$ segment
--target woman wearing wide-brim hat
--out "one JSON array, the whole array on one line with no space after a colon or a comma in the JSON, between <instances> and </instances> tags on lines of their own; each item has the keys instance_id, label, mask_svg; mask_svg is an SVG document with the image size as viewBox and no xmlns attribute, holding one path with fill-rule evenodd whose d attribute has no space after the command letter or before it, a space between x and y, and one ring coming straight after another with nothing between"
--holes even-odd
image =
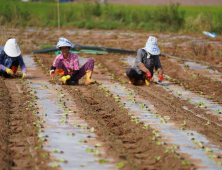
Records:
<instances>
[{"instance_id":1,"label":"woman wearing wide-brim hat","mask_svg":"<svg viewBox=\"0 0 222 170\"><path fill-rule=\"evenodd\" d=\"M154 69L158 71L159 76L158 80L161 81L163 81L163 71L161 63L159 58L160 52L160 51L157 44L157 40L155 37L151 36L150 36L146 44L145 48L142 48L137 51L137 54L135 62L133 67L126 70L126 74L130 80L129 83L137 85L145 84L144 83L145 81L146 85L149 85L151 80L153 76L153 69L156 68Z\"/></svg>"},{"instance_id":2,"label":"woman wearing wide-brim hat","mask_svg":"<svg viewBox=\"0 0 222 170\"><path fill-rule=\"evenodd\" d=\"M25 64L22 57L20 48L19 47L15 38L9 38L5 45L0 47L0 75L5 77L9 77L11 76L13 77L16 73L18 69L19 64L21 68L23 75L22 73L22 78L27 78L27 72Z\"/></svg>"},{"instance_id":3,"label":"woman wearing wide-brim hat","mask_svg":"<svg viewBox=\"0 0 222 170\"><path fill-rule=\"evenodd\" d=\"M50 75L53 76L54 72L58 73L60 75L62 84L66 84L70 82L76 82L73 84L78 84L79 79L81 79L85 74L86 76L85 86L93 83L96 81L92 81L91 78L94 66L94 61L91 57L80 69L79 64L79 62L78 55L70 51L74 46L71 42L64 38L60 38L58 43L57 44L57 48L61 50L62 53L57 56L54 61L51 68ZM72 84L74 83L69 83Z\"/></svg>"}]
</instances>

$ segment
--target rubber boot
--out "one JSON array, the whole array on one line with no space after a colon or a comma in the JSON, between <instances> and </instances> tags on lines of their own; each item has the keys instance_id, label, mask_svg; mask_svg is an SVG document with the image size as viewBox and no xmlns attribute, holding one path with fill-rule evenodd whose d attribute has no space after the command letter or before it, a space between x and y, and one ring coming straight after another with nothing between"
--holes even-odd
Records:
<instances>
[{"instance_id":1,"label":"rubber boot","mask_svg":"<svg viewBox=\"0 0 222 170\"><path fill-rule=\"evenodd\" d=\"M15 75L16 71L17 73L18 67L14 66L11 66L11 69Z\"/></svg>"},{"instance_id":2,"label":"rubber boot","mask_svg":"<svg viewBox=\"0 0 222 170\"><path fill-rule=\"evenodd\" d=\"M151 79L147 78L146 74L144 74L145 79L145 83L148 87L150 84L150 80Z\"/></svg>"},{"instance_id":3,"label":"rubber boot","mask_svg":"<svg viewBox=\"0 0 222 170\"><path fill-rule=\"evenodd\" d=\"M89 85L90 84L95 83L95 81L91 80L92 72L91 70L87 70L86 73L86 78L85 85Z\"/></svg>"},{"instance_id":4,"label":"rubber boot","mask_svg":"<svg viewBox=\"0 0 222 170\"><path fill-rule=\"evenodd\" d=\"M56 69L56 73L58 73L60 78L66 75L65 74L65 73L63 69Z\"/></svg>"},{"instance_id":5,"label":"rubber boot","mask_svg":"<svg viewBox=\"0 0 222 170\"><path fill-rule=\"evenodd\" d=\"M61 84L66 84L67 80L68 80L72 77L69 75L65 76L63 76L59 81L63 83Z\"/></svg>"},{"instance_id":6,"label":"rubber boot","mask_svg":"<svg viewBox=\"0 0 222 170\"><path fill-rule=\"evenodd\" d=\"M135 79L136 78L129 78L129 84L134 84L136 82Z\"/></svg>"}]
</instances>

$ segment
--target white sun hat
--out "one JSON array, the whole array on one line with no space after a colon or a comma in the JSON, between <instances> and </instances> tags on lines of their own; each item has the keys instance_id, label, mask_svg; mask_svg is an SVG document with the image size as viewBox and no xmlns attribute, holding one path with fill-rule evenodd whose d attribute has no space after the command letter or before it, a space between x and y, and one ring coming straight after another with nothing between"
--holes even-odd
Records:
<instances>
[{"instance_id":1,"label":"white sun hat","mask_svg":"<svg viewBox=\"0 0 222 170\"><path fill-rule=\"evenodd\" d=\"M142 49L144 49L149 53L152 55L159 55L160 53L160 51L157 44L157 39L155 37L151 36L150 35L146 44L145 48Z\"/></svg>"},{"instance_id":2,"label":"white sun hat","mask_svg":"<svg viewBox=\"0 0 222 170\"><path fill-rule=\"evenodd\" d=\"M65 38L60 38L58 43L57 44L56 48L60 49L58 48L62 47L67 46L71 48L75 47L74 46L72 43Z\"/></svg>"},{"instance_id":3,"label":"white sun hat","mask_svg":"<svg viewBox=\"0 0 222 170\"><path fill-rule=\"evenodd\" d=\"M10 57L18 57L21 53L21 51L18 45L17 46L17 42L16 39L12 38L10 38L6 43L4 47L4 52Z\"/></svg>"}]
</instances>

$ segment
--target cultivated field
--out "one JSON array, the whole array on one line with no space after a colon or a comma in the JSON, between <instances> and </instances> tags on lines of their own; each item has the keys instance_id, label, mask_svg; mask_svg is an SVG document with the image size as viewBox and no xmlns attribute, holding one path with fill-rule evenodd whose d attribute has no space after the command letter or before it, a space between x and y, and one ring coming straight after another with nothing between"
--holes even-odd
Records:
<instances>
[{"instance_id":1,"label":"cultivated field","mask_svg":"<svg viewBox=\"0 0 222 170\"><path fill-rule=\"evenodd\" d=\"M78 53L81 65L91 57L95 60L95 68L92 76L98 83L94 85L84 86L84 78L82 78L78 85L60 85L56 74L54 81L49 75L50 68L55 57L55 53L45 54L25 54L25 52L55 46L59 38L57 30L52 28L23 28L1 27L1 43L4 44L8 37L16 37L23 53L23 57L27 67L29 76L28 80L23 80L19 77L7 79L1 77L0 86L1 113L0 122L1 135L0 142L0 169L123 169L127 170L136 169L140 170L151 169L221 169L222 161L222 97L221 93L222 53L221 36L214 38L207 38L203 35L197 34L159 33L151 32L111 30L63 29L60 36L68 39L75 44L136 50L145 46L147 38L151 35L156 36L162 55L160 59L163 66L165 79L164 83L158 83L155 76L150 86L135 86L128 83L128 79L124 74L127 67L131 66L135 59L135 55L129 54L110 53L101 55L82 53Z\"/></svg>"}]
</instances>

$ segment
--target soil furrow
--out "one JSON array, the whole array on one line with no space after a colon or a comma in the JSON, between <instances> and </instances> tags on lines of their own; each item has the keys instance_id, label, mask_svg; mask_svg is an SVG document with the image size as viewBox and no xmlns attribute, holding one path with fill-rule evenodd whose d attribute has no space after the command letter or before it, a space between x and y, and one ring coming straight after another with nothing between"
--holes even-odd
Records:
<instances>
[{"instance_id":1,"label":"soil furrow","mask_svg":"<svg viewBox=\"0 0 222 170\"><path fill-rule=\"evenodd\" d=\"M119 107L119 103L114 101L114 98L110 96L106 96L102 90L98 89L98 85L92 85L87 87L83 86L62 86L68 90L75 100L75 101L83 110L83 114L81 118L83 118L87 121L92 119L96 121L90 122L92 127L96 127L96 133L100 139L105 141L109 141L109 147L113 149L120 159L121 158L127 161L125 168L128 169L148 169L152 168L159 169L178 169L179 167L182 169L190 169L191 167L187 165L182 165L182 159L174 159L174 153L165 153L165 149L163 145L158 146L155 141L149 141L148 138L153 136L152 129L146 130L142 128L144 124L137 124L131 121L130 117L128 115L128 111ZM39 59L43 64L46 67L50 68L53 58L50 59L45 57L44 58L39 55ZM160 156L160 160L155 160L154 156L157 157Z\"/></svg>"},{"instance_id":2,"label":"soil furrow","mask_svg":"<svg viewBox=\"0 0 222 170\"><path fill-rule=\"evenodd\" d=\"M155 106L158 113L162 116L170 116L171 120L178 126L183 123L184 119L187 123L187 125L184 129L194 130L204 135L213 143L222 147L221 143L222 139L221 131L222 131L221 127L215 124L216 123L221 125L222 123L218 116L213 115L209 114L206 114L206 110L198 108L195 108L195 105L193 105L187 101L181 100L173 95L168 93L162 88L155 85L152 85L148 87L144 86L135 86L128 84L123 85L134 90L138 95L143 96L143 98L148 100ZM105 61L101 56L101 58L94 56L99 64L100 62L102 66L108 68L109 72L114 73L116 77L127 80L123 74L126 68L120 61L119 63L119 57L115 57L115 59L111 59L106 56L106 60L110 62L103 62ZM195 115L200 115L208 119L213 122L210 126L206 126L207 121ZM185 110L182 106L187 106L190 111Z\"/></svg>"}]
</instances>

